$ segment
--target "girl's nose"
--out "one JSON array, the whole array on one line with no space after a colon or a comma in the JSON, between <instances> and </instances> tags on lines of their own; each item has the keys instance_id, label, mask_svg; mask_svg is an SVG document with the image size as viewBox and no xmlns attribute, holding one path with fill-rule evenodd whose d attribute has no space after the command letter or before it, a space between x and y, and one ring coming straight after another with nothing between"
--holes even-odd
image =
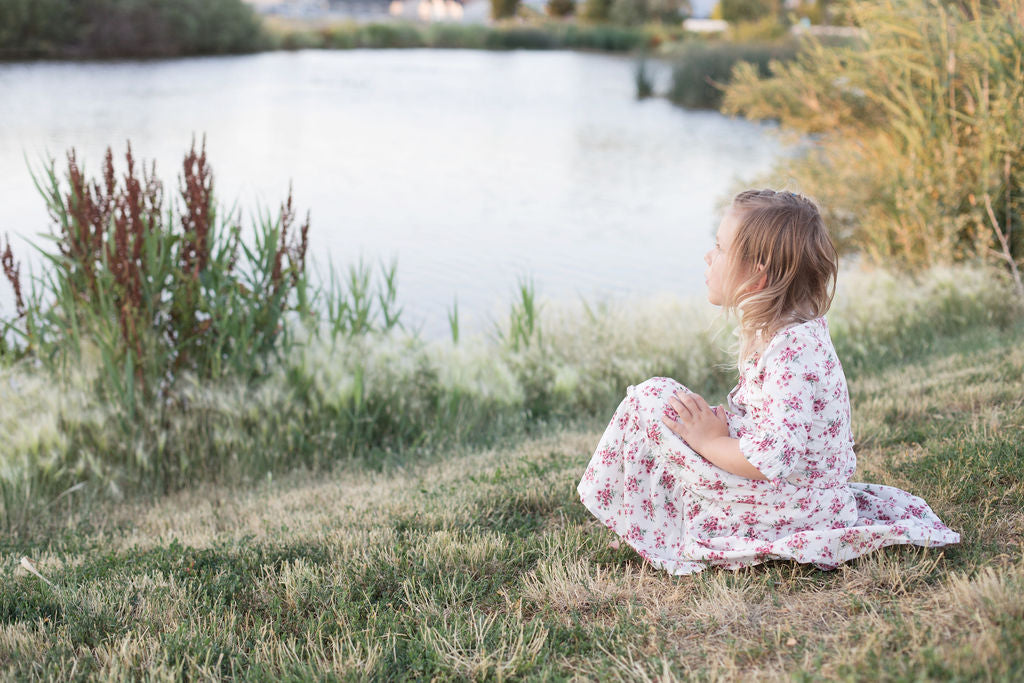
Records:
<instances>
[{"instance_id":1,"label":"girl's nose","mask_svg":"<svg viewBox=\"0 0 1024 683\"><path fill-rule=\"evenodd\" d=\"M710 265L711 263L711 259L712 251L710 250L705 253L704 260L706 264Z\"/></svg>"}]
</instances>

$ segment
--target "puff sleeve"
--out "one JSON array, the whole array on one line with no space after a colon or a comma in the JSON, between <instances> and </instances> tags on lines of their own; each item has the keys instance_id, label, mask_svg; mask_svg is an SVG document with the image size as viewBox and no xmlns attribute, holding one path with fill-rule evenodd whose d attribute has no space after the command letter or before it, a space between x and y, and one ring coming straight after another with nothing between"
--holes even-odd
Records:
<instances>
[{"instance_id":1,"label":"puff sleeve","mask_svg":"<svg viewBox=\"0 0 1024 683\"><path fill-rule=\"evenodd\" d=\"M760 401L754 400L749 407L750 427L739 440L739 447L744 457L769 480L784 478L793 472L798 463L808 450L814 412L813 407L819 379L813 347L795 335L783 333L766 349L759 362L760 370L754 384L760 384Z\"/></svg>"}]
</instances>

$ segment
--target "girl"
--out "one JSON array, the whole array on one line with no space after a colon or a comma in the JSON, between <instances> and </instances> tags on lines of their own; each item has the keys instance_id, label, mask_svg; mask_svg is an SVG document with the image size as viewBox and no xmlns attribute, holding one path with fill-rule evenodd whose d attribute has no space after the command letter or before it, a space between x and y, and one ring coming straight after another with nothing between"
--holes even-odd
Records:
<instances>
[{"instance_id":1,"label":"girl","mask_svg":"<svg viewBox=\"0 0 1024 683\"><path fill-rule=\"evenodd\" d=\"M705 256L709 303L739 313L739 380L724 406L709 407L705 400L669 378L654 378L628 389L577 488L585 506L653 565L678 575L697 572L711 565L737 569L772 559L789 559L828 568L886 545L908 543L933 547L959 542L959 535L945 526L921 499L893 487L847 482L855 467L848 388L823 316L831 304L837 273L837 256L815 204L794 193L764 190L739 193L720 223L715 246Z\"/></svg>"}]
</instances>

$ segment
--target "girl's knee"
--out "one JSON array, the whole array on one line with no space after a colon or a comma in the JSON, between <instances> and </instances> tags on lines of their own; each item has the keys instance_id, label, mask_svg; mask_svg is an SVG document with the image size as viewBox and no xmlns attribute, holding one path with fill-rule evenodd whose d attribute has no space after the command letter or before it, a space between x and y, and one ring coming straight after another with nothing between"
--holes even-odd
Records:
<instances>
[{"instance_id":1,"label":"girl's knee","mask_svg":"<svg viewBox=\"0 0 1024 683\"><path fill-rule=\"evenodd\" d=\"M674 379L665 377L653 377L639 384L630 387L628 393L642 398L659 399L666 401L677 392L681 390L687 393L690 393L689 389Z\"/></svg>"},{"instance_id":2,"label":"girl's knee","mask_svg":"<svg viewBox=\"0 0 1024 683\"><path fill-rule=\"evenodd\" d=\"M673 413L668 400L679 391L690 392L685 386L671 378L661 377L654 377L629 388L629 397L645 425L655 425L660 429L662 416Z\"/></svg>"}]
</instances>

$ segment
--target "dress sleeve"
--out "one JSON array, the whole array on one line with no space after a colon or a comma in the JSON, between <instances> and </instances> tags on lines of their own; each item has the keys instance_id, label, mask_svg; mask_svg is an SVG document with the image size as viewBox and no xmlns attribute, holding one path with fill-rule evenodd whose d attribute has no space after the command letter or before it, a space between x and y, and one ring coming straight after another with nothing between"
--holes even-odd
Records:
<instances>
[{"instance_id":1,"label":"dress sleeve","mask_svg":"<svg viewBox=\"0 0 1024 683\"><path fill-rule=\"evenodd\" d=\"M739 447L744 457L769 480L784 478L792 472L801 458L806 454L811 431L815 387L819 380L814 361L812 348L804 341L793 335L785 335L767 348L762 358L761 383L763 402L749 406L750 428L739 440Z\"/></svg>"}]
</instances>

